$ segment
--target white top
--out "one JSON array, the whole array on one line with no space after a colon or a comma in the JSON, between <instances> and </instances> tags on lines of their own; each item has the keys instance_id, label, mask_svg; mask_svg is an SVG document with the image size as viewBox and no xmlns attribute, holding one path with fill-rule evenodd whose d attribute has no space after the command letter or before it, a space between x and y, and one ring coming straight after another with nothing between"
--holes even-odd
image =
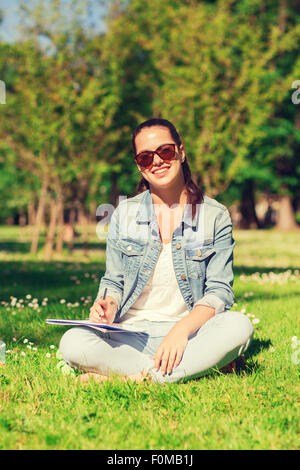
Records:
<instances>
[{"instance_id":1,"label":"white top","mask_svg":"<svg viewBox=\"0 0 300 470\"><path fill-rule=\"evenodd\" d=\"M137 299L121 319L121 322L131 323L138 320L163 321L177 321L186 316L189 312L179 288L174 270L171 249L172 245L171 242L167 244L162 244L162 248L160 253L154 270L143 290Z\"/></svg>"}]
</instances>

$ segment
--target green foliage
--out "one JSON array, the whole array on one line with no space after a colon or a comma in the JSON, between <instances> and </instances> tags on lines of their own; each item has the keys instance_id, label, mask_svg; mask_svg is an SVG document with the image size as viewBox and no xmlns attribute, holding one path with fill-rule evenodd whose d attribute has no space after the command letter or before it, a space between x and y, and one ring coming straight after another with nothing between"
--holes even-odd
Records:
<instances>
[{"instance_id":1,"label":"green foliage","mask_svg":"<svg viewBox=\"0 0 300 470\"><path fill-rule=\"evenodd\" d=\"M298 47L300 38L299 15L293 0L286 2L273 0L266 5L258 1L242 0L221 0L213 2L179 1L110 1L106 19L107 33L94 34L84 26L83 13L88 5L82 0L72 1L72 12L62 13L61 1L53 1L32 8L23 5L23 15L32 25L23 28L23 41L12 45L0 44L0 76L7 84L7 105L0 107L0 160L5 163L7 152L15 156L15 167L23 169L31 177L23 183L32 189L32 175L47 183L52 194L63 193L65 202L78 199L83 206L96 199L99 204L118 194L133 194L139 177L131 152L131 134L140 122L151 117L163 117L173 121L180 133L193 171L199 182L211 196L226 197L230 192L238 200L244 184L249 178L255 181L257 191L287 193L299 198L299 144L300 140L299 107L291 102L292 84L298 77L300 62Z\"/></svg>"}]
</instances>

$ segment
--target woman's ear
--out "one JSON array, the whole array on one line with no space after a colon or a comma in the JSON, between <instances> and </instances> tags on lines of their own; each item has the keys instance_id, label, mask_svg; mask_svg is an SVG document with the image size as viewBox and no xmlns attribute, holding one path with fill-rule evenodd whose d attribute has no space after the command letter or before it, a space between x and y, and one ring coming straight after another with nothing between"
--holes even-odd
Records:
<instances>
[{"instance_id":1,"label":"woman's ear","mask_svg":"<svg viewBox=\"0 0 300 470\"><path fill-rule=\"evenodd\" d=\"M181 161L182 164L184 162L186 158L184 148L182 144L181 145L179 149L181 151L179 152Z\"/></svg>"}]
</instances>

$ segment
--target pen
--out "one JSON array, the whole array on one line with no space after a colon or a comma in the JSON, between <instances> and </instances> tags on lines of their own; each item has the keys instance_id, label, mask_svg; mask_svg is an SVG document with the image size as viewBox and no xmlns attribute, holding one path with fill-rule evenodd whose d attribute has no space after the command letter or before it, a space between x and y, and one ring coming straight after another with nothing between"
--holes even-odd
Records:
<instances>
[{"instance_id":1,"label":"pen","mask_svg":"<svg viewBox=\"0 0 300 470\"><path fill-rule=\"evenodd\" d=\"M105 288L103 298L103 300L105 300L107 291L107 288ZM104 317L103 316L103 314L100 314L100 318Z\"/></svg>"},{"instance_id":2,"label":"pen","mask_svg":"<svg viewBox=\"0 0 300 470\"><path fill-rule=\"evenodd\" d=\"M107 291L107 288L105 288L103 298L103 300L105 300Z\"/></svg>"}]
</instances>

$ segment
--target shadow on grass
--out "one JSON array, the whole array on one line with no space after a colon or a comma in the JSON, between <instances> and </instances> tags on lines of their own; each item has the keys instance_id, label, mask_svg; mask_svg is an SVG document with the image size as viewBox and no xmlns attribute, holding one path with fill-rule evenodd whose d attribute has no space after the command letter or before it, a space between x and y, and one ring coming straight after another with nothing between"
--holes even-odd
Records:
<instances>
[{"instance_id":1,"label":"shadow on grass","mask_svg":"<svg viewBox=\"0 0 300 470\"><path fill-rule=\"evenodd\" d=\"M67 327L56 328L45 324L46 318L85 318L89 317L90 301L86 304L81 298L86 299L89 295L91 299L95 299L99 286L99 280L103 276L105 267L103 263L94 262L86 264L67 262L35 262L31 261L21 262L2 262L0 264L0 300L5 303L1 305L0 334L7 342L11 342L14 336L21 340L27 337L37 345L57 344ZM11 297L16 297L18 301L22 299L22 305L27 306L34 298L38 299L39 311L32 308L11 307ZM76 301L79 305L75 308L68 307L68 301L73 305ZM43 298L48 298L47 305L42 305ZM64 298L64 303L59 302Z\"/></svg>"},{"instance_id":2,"label":"shadow on grass","mask_svg":"<svg viewBox=\"0 0 300 470\"><path fill-rule=\"evenodd\" d=\"M264 340L254 338L251 342L248 349L244 354L245 362L238 365L237 374L249 375L253 375L253 373L258 373L263 367L255 358L260 352L271 347L272 343L270 339Z\"/></svg>"},{"instance_id":3,"label":"shadow on grass","mask_svg":"<svg viewBox=\"0 0 300 470\"><path fill-rule=\"evenodd\" d=\"M28 254L30 253L31 242L13 241L0 241L0 252L3 251L15 254L15 253ZM105 250L106 246L106 242L100 240L96 242L92 242L88 244L88 249L93 250ZM83 242L78 242L73 243L73 250L83 250L84 246ZM40 241L38 245L38 252L43 249L44 242ZM67 244L64 244L64 249L67 249Z\"/></svg>"},{"instance_id":4,"label":"shadow on grass","mask_svg":"<svg viewBox=\"0 0 300 470\"><path fill-rule=\"evenodd\" d=\"M264 340L254 338L251 342L249 347L243 355L244 359L245 360L237 361L236 368L235 375L242 375L253 376L253 383L260 372L264 367L254 357L262 351L262 350L267 349L273 345L270 339ZM230 375L230 373L226 373L221 371L213 368L210 374L200 377L196 377L192 380L201 381L204 377L210 380L214 380L218 375ZM183 383L187 383L192 379L187 379Z\"/></svg>"},{"instance_id":5,"label":"shadow on grass","mask_svg":"<svg viewBox=\"0 0 300 470\"><path fill-rule=\"evenodd\" d=\"M92 282L92 275L96 275L98 279L103 276L105 269L105 263L101 262L93 262L86 264L76 261L72 262L56 261L46 263L41 261L28 261L24 262L14 261L0 261L0 275L1 297L8 299L12 295L20 299L27 294L37 297L45 296L52 299L61 298L62 294L66 300L69 292L72 297L76 291L83 295L87 285L95 285ZM75 276L80 281L78 285L75 284L76 281Z\"/></svg>"}]
</instances>

